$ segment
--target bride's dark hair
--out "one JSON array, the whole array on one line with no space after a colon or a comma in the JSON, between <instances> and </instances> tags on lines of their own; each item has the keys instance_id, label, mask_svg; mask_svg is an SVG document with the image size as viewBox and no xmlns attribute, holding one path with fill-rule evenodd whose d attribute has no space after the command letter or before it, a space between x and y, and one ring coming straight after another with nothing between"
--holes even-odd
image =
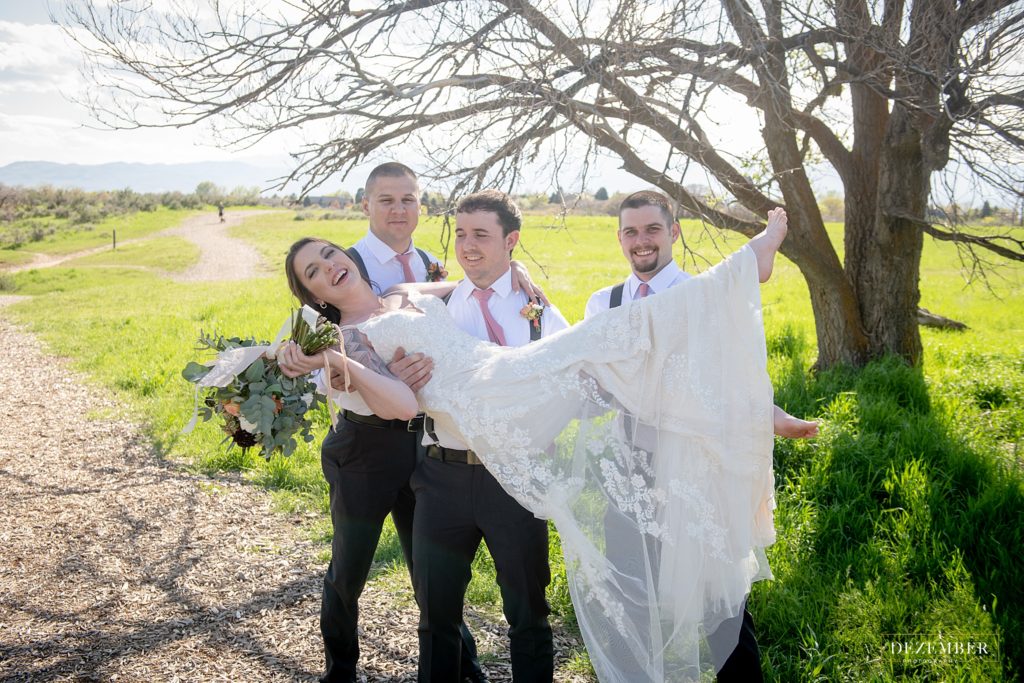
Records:
<instances>
[{"instance_id":1,"label":"bride's dark hair","mask_svg":"<svg viewBox=\"0 0 1024 683\"><path fill-rule=\"evenodd\" d=\"M294 268L294 260L299 250L311 243L318 243L333 247L346 254L356 265L363 280L372 287L372 283L359 257L353 258L349 250L322 238L304 237L292 244L286 256L285 263L286 278L291 291L301 303L309 306L320 313L332 323L340 324L341 311L333 305L328 303L323 307L319 305L304 283L300 279Z\"/></svg>"}]
</instances>

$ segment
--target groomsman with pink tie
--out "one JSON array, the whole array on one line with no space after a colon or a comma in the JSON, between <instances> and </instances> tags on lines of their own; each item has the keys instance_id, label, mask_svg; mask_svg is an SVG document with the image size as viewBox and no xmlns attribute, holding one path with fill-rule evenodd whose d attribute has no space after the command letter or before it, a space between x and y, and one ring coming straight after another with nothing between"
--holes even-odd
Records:
<instances>
[{"instance_id":1,"label":"groomsman with pink tie","mask_svg":"<svg viewBox=\"0 0 1024 683\"><path fill-rule=\"evenodd\" d=\"M356 681L359 654L358 625L358 602L369 572L385 519L390 512L410 574L413 568L412 533L415 499L408 481L422 456L422 415L409 421L387 420L375 415L357 393L336 392L342 418L336 427L328 432L321 449L322 468L329 487L330 507L333 529L332 556L324 581L320 619L325 651L325 672L321 679L324 683ZM413 245L413 234L420 217L420 191L416 174L404 164L389 162L375 167L366 180L362 208L370 220L367 235L346 251L379 294L398 283L441 279L443 272L436 258ZM471 634L459 623L464 680L484 681ZM331 377L331 382L341 389L339 377Z\"/></svg>"},{"instance_id":2,"label":"groomsman with pink tie","mask_svg":"<svg viewBox=\"0 0 1024 683\"><path fill-rule=\"evenodd\" d=\"M367 178L361 207L369 220L369 229L366 235L353 245L355 259L368 275L372 286L378 295L395 284L428 281L428 271L439 274L442 269L437 258L413 244L413 234L420 217L420 190L417 176L409 167L397 162L388 162L375 167Z\"/></svg>"},{"instance_id":3,"label":"groomsman with pink tie","mask_svg":"<svg viewBox=\"0 0 1024 683\"><path fill-rule=\"evenodd\" d=\"M485 541L494 561L510 638L512 676L515 683L549 683L553 677L553 642L545 590L550 581L547 522L537 518L507 494L472 451L454 435L432 425L428 415L426 427L427 458L419 464L410 482L417 499L413 533L413 578L420 607L420 683L456 683L461 680L459 628L473 560L481 540ZM474 336L505 346L520 346L568 327L565 318L552 306L543 307L521 291L514 291L510 255L518 241L522 221L520 211L508 196L493 189L464 197L456 209L455 252L466 276L445 300L452 316L461 328ZM428 380L429 361L407 359L390 365L392 372L416 390Z\"/></svg>"},{"instance_id":4,"label":"groomsman with pink tie","mask_svg":"<svg viewBox=\"0 0 1024 683\"><path fill-rule=\"evenodd\" d=\"M653 191L639 191L629 195L620 204L617 236L622 252L631 268L631 274L625 281L596 291L588 300L585 310L585 318L634 300L659 293L684 282L691 277L674 262L672 250L681 233L671 201L661 193ZM711 639L710 643L718 674L718 681L763 681L759 658L759 651L751 615L745 611L719 630L731 637ZM817 435L817 424L796 418L775 406L775 431L777 435L792 438L807 438ZM634 439L641 447L645 439L644 425L635 425ZM604 522L609 526L630 521L608 517ZM622 548L623 561L630 561L630 554L634 549ZM735 647L721 647L720 642L736 643ZM739 631L738 642L732 635Z\"/></svg>"}]
</instances>

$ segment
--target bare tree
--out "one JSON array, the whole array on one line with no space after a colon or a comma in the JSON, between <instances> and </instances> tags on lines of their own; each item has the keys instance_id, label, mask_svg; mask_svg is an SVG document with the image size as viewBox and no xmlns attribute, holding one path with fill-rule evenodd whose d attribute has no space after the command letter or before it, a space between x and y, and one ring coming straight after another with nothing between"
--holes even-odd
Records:
<instances>
[{"instance_id":1,"label":"bare tree","mask_svg":"<svg viewBox=\"0 0 1024 683\"><path fill-rule=\"evenodd\" d=\"M930 223L927 211L934 173L955 165L1020 196L1024 138L1024 2L1007 0L684 0L658 2L638 0L413 0L376 2L356 10L348 0L296 0L256 12L212 2L205 13L158 14L142 2L73 1L62 21L87 50L97 89L96 115L113 126L186 125L211 119L242 145L284 129L303 128L316 140L298 152L293 177L313 186L374 154L417 146L434 161L433 175L452 179L458 191L490 184L514 188L526 163L571 150L611 152L633 174L666 191L687 211L716 226L750 235L762 228L689 193L682 181L687 168L698 168L722 188L727 200L759 215L782 203L791 217L790 237L782 249L807 279L815 317L820 367L863 361L892 352L916 363L922 351L917 322L919 267L924 234L956 242L976 256L984 252L1022 261L1024 244L1011 233L985 235ZM761 125L763 175L755 174L738 151L712 139L723 99L755 113ZM835 169L845 188L844 261L828 239L808 175L807 165L820 157ZM150 120L141 104L159 104Z\"/></svg>"}]
</instances>

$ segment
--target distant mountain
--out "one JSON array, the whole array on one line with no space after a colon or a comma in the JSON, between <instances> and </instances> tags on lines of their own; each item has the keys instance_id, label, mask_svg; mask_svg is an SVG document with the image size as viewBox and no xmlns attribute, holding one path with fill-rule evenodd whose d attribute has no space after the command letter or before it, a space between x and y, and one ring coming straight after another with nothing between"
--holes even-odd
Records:
<instances>
[{"instance_id":1,"label":"distant mountain","mask_svg":"<svg viewBox=\"0 0 1024 683\"><path fill-rule=\"evenodd\" d=\"M37 161L13 162L0 168L0 185L31 187L46 185L94 191L130 188L140 193L172 191L191 192L203 181L210 181L229 190L239 186L251 187L256 186L264 190L271 186L273 179L288 172L282 167L260 166L244 162L224 161L175 164L113 163L95 165L65 164Z\"/></svg>"}]
</instances>

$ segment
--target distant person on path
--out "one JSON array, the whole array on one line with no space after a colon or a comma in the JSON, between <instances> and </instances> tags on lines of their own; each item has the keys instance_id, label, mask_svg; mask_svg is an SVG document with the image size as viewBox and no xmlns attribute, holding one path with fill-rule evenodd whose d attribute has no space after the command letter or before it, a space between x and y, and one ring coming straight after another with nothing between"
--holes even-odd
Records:
<instances>
[{"instance_id":1,"label":"distant person on path","mask_svg":"<svg viewBox=\"0 0 1024 683\"><path fill-rule=\"evenodd\" d=\"M218 212L219 220L221 223L225 222L224 207L223 203L218 203Z\"/></svg>"}]
</instances>

